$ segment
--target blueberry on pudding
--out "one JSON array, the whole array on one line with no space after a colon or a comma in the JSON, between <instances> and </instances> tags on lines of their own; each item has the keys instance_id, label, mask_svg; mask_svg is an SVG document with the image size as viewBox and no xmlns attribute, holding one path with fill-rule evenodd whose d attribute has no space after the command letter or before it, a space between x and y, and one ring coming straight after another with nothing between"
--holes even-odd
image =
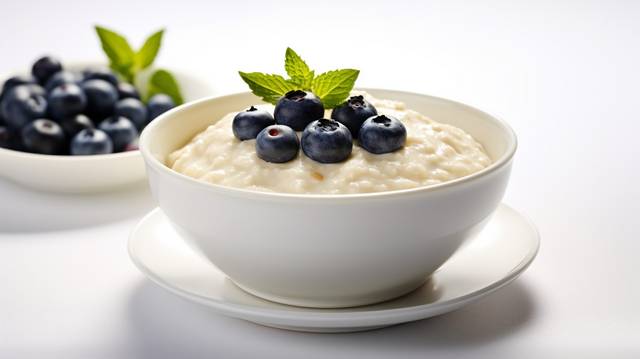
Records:
<instances>
[{"instance_id":1,"label":"blueberry on pudding","mask_svg":"<svg viewBox=\"0 0 640 359\"><path fill-rule=\"evenodd\" d=\"M376 109L373 105L366 101L362 95L357 95L355 96L351 96L347 101L333 109L331 114L331 118L341 123L347 127L351 133L354 139L358 139L360 128L366 119L370 117L378 114Z\"/></svg>"},{"instance_id":2,"label":"blueberry on pudding","mask_svg":"<svg viewBox=\"0 0 640 359\"><path fill-rule=\"evenodd\" d=\"M398 120L392 116L384 115L378 115L368 119L361 125L359 143L366 151L376 154L382 154L396 151L404 146L407 134L405 126Z\"/></svg>"},{"instance_id":3,"label":"blueberry on pudding","mask_svg":"<svg viewBox=\"0 0 640 359\"><path fill-rule=\"evenodd\" d=\"M269 112L262 110L258 110L256 107L252 106L250 108L242 112L240 112L234 117L232 125L232 130L235 137L242 141L255 138L265 127L276 124L274 118Z\"/></svg>"},{"instance_id":4,"label":"blueberry on pudding","mask_svg":"<svg viewBox=\"0 0 640 359\"><path fill-rule=\"evenodd\" d=\"M301 143L302 149L306 156L320 163L337 163L346 160L350 155L352 151L352 137L348 128L339 122L329 119L320 119L309 124L305 129L301 138Z\"/></svg>"},{"instance_id":5,"label":"blueberry on pudding","mask_svg":"<svg viewBox=\"0 0 640 359\"><path fill-rule=\"evenodd\" d=\"M256 153L258 157L267 162L278 163L282 163L289 162L297 156L299 149L299 141L296 132L289 127L282 125L272 125L263 129L257 136L255 146Z\"/></svg>"},{"instance_id":6,"label":"blueberry on pudding","mask_svg":"<svg viewBox=\"0 0 640 359\"><path fill-rule=\"evenodd\" d=\"M324 115L324 108L322 103L319 98L312 93L299 90L294 90L286 93L276 104L274 112L274 117L277 124L289 126L296 131L302 131L310 123L315 120L322 118Z\"/></svg>"}]
</instances>

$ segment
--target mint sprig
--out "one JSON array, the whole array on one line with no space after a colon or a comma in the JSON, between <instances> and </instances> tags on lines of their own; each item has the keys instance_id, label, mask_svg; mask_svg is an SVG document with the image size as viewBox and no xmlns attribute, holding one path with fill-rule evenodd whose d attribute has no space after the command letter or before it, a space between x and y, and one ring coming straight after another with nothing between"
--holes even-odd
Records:
<instances>
[{"instance_id":1,"label":"mint sprig","mask_svg":"<svg viewBox=\"0 0 640 359\"><path fill-rule=\"evenodd\" d=\"M140 48L136 52L125 37L110 29L100 26L94 26L103 49L110 63L110 68L118 74L121 78L130 83L136 85L136 80L141 72L149 68L154 62L160 50L164 33L164 29L159 30L148 37ZM145 88L138 88L142 93L146 94L145 98L148 98L154 94L159 93L164 93L170 96L177 105L183 103L183 99L177 82L172 74L166 70L158 69L150 76Z\"/></svg>"},{"instance_id":2,"label":"mint sprig","mask_svg":"<svg viewBox=\"0 0 640 359\"><path fill-rule=\"evenodd\" d=\"M329 71L316 76L315 71L311 70L304 60L291 48L287 48L285 55L285 69L289 77L288 80L279 75L254 72L247 73L240 71L240 77L247 83L254 94L269 103L275 104L283 95L292 90L302 90L312 92L322 100L325 109L331 109L344 102L353 88L359 74L359 70L351 69L344 69Z\"/></svg>"}]
</instances>

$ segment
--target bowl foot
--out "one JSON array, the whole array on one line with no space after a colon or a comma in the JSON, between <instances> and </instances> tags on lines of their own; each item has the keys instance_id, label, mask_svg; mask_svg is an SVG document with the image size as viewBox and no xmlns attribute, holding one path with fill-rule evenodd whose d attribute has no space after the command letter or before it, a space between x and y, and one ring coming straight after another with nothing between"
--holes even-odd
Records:
<instances>
[{"instance_id":1,"label":"bowl foot","mask_svg":"<svg viewBox=\"0 0 640 359\"><path fill-rule=\"evenodd\" d=\"M294 306L312 308L343 308L369 305L386 301L402 296L415 290L423 285L431 277L427 276L423 276L418 279L410 281L386 290L378 292L374 295L369 294L364 296L350 297L323 298L319 299L315 298L293 297L282 296L255 289L237 282L229 278L234 284L246 292L260 298L274 302Z\"/></svg>"}]
</instances>

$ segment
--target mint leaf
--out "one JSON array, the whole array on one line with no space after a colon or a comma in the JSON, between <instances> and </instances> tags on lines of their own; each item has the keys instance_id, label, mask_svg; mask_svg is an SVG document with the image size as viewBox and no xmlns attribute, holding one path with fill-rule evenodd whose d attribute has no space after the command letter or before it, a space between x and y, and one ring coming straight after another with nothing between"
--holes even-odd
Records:
<instances>
[{"instance_id":1,"label":"mint leaf","mask_svg":"<svg viewBox=\"0 0 640 359\"><path fill-rule=\"evenodd\" d=\"M340 70L329 71L319 75L313 79L311 89L321 100L325 108L333 108L345 101L354 86L359 74L359 70L351 69L342 69Z\"/></svg>"},{"instance_id":2,"label":"mint leaf","mask_svg":"<svg viewBox=\"0 0 640 359\"><path fill-rule=\"evenodd\" d=\"M310 69L303 59L292 49L288 47L285 54L285 69L287 73L291 79L291 81L301 86L302 88L306 89L310 88L312 81L314 77L314 71L310 70Z\"/></svg>"},{"instance_id":3,"label":"mint leaf","mask_svg":"<svg viewBox=\"0 0 640 359\"><path fill-rule=\"evenodd\" d=\"M137 70L145 69L151 65L154 61L160 49L164 32L164 29L162 29L148 37L142 47L135 53L134 60L135 66Z\"/></svg>"},{"instance_id":4,"label":"mint leaf","mask_svg":"<svg viewBox=\"0 0 640 359\"><path fill-rule=\"evenodd\" d=\"M160 69L155 72L151 77L148 84L148 88L147 99L154 95L162 93L167 95L172 98L176 105L180 105L184 102L179 86L173 75L166 70Z\"/></svg>"},{"instance_id":5,"label":"mint leaf","mask_svg":"<svg viewBox=\"0 0 640 359\"><path fill-rule=\"evenodd\" d=\"M110 61L112 68L121 74L130 81L132 75L131 70L134 60L134 52L125 37L111 30L99 26L95 26L96 32L100 40L103 49Z\"/></svg>"},{"instance_id":6,"label":"mint leaf","mask_svg":"<svg viewBox=\"0 0 640 359\"><path fill-rule=\"evenodd\" d=\"M248 84L253 93L257 96L262 98L266 102L276 104L279 98L289 91L298 89L299 87L294 83L285 79L281 75L265 74L257 72L247 73L239 71L239 73L244 82Z\"/></svg>"}]
</instances>

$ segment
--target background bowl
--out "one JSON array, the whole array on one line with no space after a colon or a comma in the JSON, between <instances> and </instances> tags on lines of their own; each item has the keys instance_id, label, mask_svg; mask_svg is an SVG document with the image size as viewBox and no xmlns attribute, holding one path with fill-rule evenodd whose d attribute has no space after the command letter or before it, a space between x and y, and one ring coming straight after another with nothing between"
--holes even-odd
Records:
<instances>
[{"instance_id":1,"label":"background bowl","mask_svg":"<svg viewBox=\"0 0 640 359\"><path fill-rule=\"evenodd\" d=\"M139 151L133 151L103 155L83 156L59 156L35 154L0 148L0 176L25 186L42 191L66 193L81 193L105 191L132 184L144 180L145 176L144 164ZM193 75L179 71L171 70L181 87L186 102L212 95L213 91L210 85ZM80 62L64 63L65 69L73 71L80 71L86 68L106 66L104 62ZM12 76L24 73L26 71L17 71L0 77L0 83Z\"/></svg>"},{"instance_id":2,"label":"background bowl","mask_svg":"<svg viewBox=\"0 0 640 359\"><path fill-rule=\"evenodd\" d=\"M441 122L457 126L467 131L484 145L493 162L491 166L477 173L438 185L413 189L366 194L334 195L308 195L264 193L218 186L196 180L169 169L164 164L167 155L186 143L196 134L229 112L238 111L258 102L257 98L248 93L211 98L184 105L160 116L143 131L140 143L152 192L160 206L180 234L243 289L260 297L287 304L312 307L341 307L363 305L390 299L408 292L419 286L460 247L463 241L479 231L500 202L506 187L516 146L515 134L506 124L483 112L459 103L435 97L399 91L364 89L376 97L404 101L407 106Z\"/></svg>"}]
</instances>

